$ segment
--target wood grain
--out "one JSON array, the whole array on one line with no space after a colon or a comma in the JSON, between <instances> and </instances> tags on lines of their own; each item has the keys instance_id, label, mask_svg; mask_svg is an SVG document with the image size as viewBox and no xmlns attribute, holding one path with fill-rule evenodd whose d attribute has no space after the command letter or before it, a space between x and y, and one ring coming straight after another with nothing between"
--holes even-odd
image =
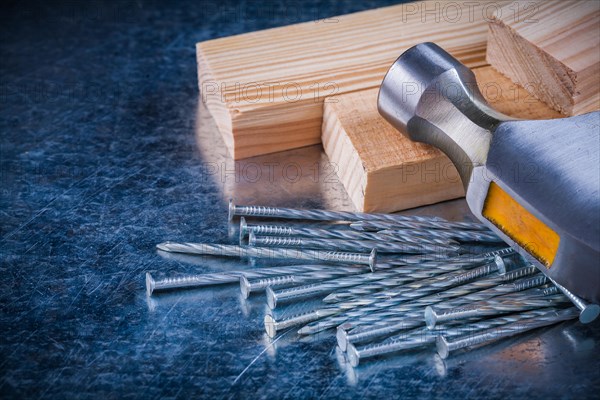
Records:
<instances>
[{"instance_id":1,"label":"wood grain","mask_svg":"<svg viewBox=\"0 0 600 400\"><path fill-rule=\"evenodd\" d=\"M515 2L498 10L490 23L487 53L487 61L496 69L524 87L535 96L566 115L574 115L596 110L600 108L600 1L570 1L562 0L558 1Z\"/></svg>"},{"instance_id":2,"label":"wood grain","mask_svg":"<svg viewBox=\"0 0 600 400\"><path fill-rule=\"evenodd\" d=\"M358 210L370 212L391 212L438 202L463 196L464 191L456 170L450 160L440 151L428 145L411 141L386 122L377 112L377 88L334 97L335 101L325 101L322 135L323 146L330 160L337 168L339 178ZM534 119L557 118L560 114L535 98L487 65L474 70L482 93L491 105L499 111L515 117Z\"/></svg>"},{"instance_id":3,"label":"wood grain","mask_svg":"<svg viewBox=\"0 0 600 400\"><path fill-rule=\"evenodd\" d=\"M435 41L467 65L472 67L484 65L487 25L485 18L498 6L510 1L484 1L462 3L433 1L398 5L332 18L197 43L197 57L200 91L233 157L237 159L314 144L320 142L324 97L377 87L391 64L405 49L424 41Z\"/></svg>"}]
</instances>

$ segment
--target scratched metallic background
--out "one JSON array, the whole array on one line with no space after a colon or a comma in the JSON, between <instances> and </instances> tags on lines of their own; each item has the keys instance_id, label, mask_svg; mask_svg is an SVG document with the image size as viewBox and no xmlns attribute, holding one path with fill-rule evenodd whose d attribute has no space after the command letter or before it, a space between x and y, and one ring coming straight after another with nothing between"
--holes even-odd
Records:
<instances>
[{"instance_id":1,"label":"scratched metallic background","mask_svg":"<svg viewBox=\"0 0 600 400\"><path fill-rule=\"evenodd\" d=\"M162 258L153 247L163 240L229 241L225 199L234 195L238 202L351 210L351 204L319 146L234 163L229 159L209 117L199 104L193 43L207 39L335 15L393 3L388 1L292 2L178 2L139 1L3 2L1 16L1 138L0 393L2 398L254 398L390 398L412 396L460 398L544 397L589 398L600 390L598 355L600 327L565 323L440 362L429 349L349 369L335 347L334 337L321 337L315 343L302 342L290 332L271 344L263 332L264 298L241 299L237 285L145 298L143 272L172 273L215 271L239 267L244 261L176 256ZM464 201L457 201L413 211L462 219L468 215Z\"/></svg>"}]
</instances>

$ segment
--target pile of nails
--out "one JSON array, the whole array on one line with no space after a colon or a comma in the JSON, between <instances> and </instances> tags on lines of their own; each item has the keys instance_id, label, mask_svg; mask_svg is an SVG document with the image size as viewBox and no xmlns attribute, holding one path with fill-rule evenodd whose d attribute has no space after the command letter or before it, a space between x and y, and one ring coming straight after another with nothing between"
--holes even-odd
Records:
<instances>
[{"instance_id":1,"label":"pile of nails","mask_svg":"<svg viewBox=\"0 0 600 400\"><path fill-rule=\"evenodd\" d=\"M253 293L264 292L270 311L264 318L265 332L272 338L283 332L296 330L299 335L335 334L338 345L353 366L371 358L429 346L434 347L442 358L457 350L481 345L520 333L579 317L582 323L592 322L600 312L600 306L583 301L526 262L482 224L470 222L453 222L435 217L359 213L236 205L230 201L229 220L240 217L240 245L163 242L156 247L162 251L192 254L290 260L296 260L292 265L193 275L155 280L150 273L146 274L147 294L152 295L161 291L240 282L242 294L246 298ZM319 221L322 225L315 225L247 223L246 218ZM299 260L311 264L298 264Z\"/></svg>"}]
</instances>

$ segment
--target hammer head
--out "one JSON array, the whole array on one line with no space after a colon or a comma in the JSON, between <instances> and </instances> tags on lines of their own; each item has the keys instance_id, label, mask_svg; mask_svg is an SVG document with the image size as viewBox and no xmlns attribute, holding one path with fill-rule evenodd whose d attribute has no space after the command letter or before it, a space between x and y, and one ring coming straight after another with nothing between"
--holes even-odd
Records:
<instances>
[{"instance_id":1,"label":"hammer head","mask_svg":"<svg viewBox=\"0 0 600 400\"><path fill-rule=\"evenodd\" d=\"M427 143L439 148L453 161L462 179L469 207L475 216L542 271L578 295L593 301L600 301L600 197L600 147L598 143L600 116L599 112L557 120L535 121L517 120L497 112L488 105L478 89L474 73L432 42L411 47L395 61L381 84L378 102L379 111L386 120L413 140Z\"/></svg>"},{"instance_id":2,"label":"hammer head","mask_svg":"<svg viewBox=\"0 0 600 400\"><path fill-rule=\"evenodd\" d=\"M492 131L503 121L513 119L492 109L486 102L478 88L475 76L473 72L434 43L423 43L408 49L393 64L384 79L379 92L378 107L380 114L395 127L406 134L413 140L431 144L441 149L454 163L466 189L474 167L485 164L490 144Z\"/></svg>"}]
</instances>

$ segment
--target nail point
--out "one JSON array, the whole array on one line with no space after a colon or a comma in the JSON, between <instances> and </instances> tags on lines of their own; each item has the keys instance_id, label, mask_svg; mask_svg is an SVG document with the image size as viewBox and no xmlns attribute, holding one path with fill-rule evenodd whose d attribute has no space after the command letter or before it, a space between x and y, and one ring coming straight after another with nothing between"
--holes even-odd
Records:
<instances>
[{"instance_id":1,"label":"nail point","mask_svg":"<svg viewBox=\"0 0 600 400\"><path fill-rule=\"evenodd\" d=\"M170 247L169 249L170 242L164 242L156 245L156 247L158 250L165 251L169 252L170 251Z\"/></svg>"}]
</instances>

